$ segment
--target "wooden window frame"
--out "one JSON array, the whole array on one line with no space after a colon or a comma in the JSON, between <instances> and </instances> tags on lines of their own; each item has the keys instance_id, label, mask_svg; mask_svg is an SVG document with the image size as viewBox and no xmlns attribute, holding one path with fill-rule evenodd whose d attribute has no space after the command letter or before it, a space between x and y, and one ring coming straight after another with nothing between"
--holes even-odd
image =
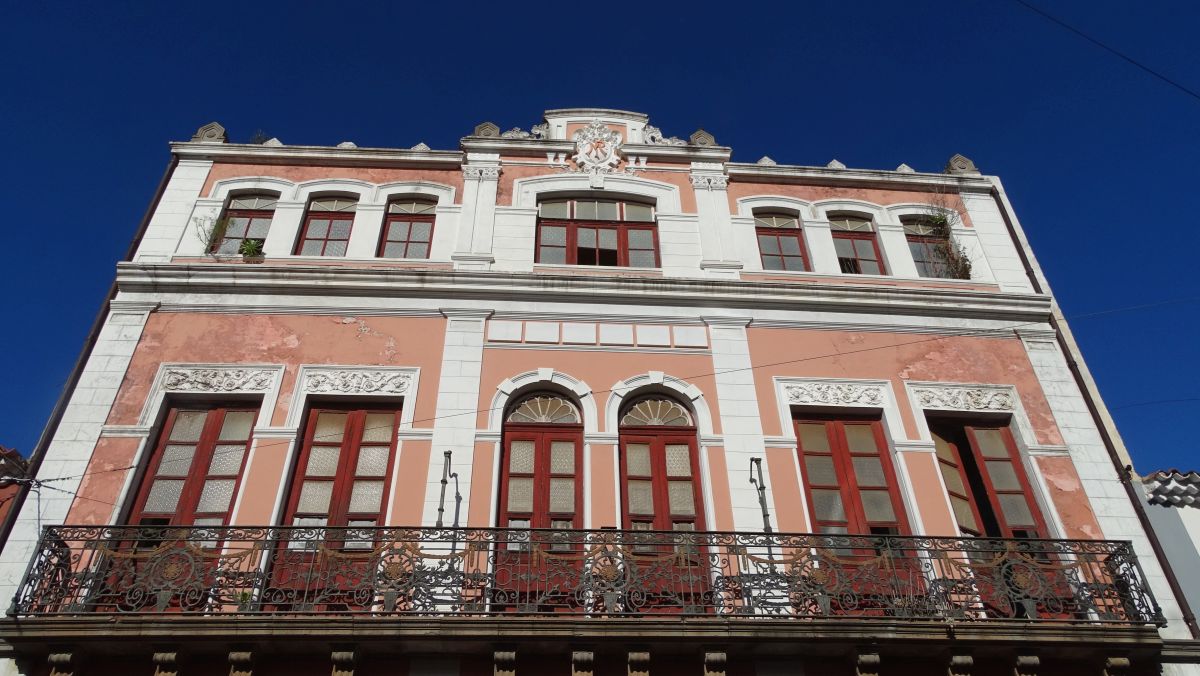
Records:
<instances>
[{"instance_id":1,"label":"wooden window frame","mask_svg":"<svg viewBox=\"0 0 1200 676\"><path fill-rule=\"evenodd\" d=\"M247 218L247 235L249 232L249 228L255 219L267 219L269 229L274 216L274 210L226 209L223 217L227 224L234 218ZM231 240L238 240L238 245L232 253L226 252L227 256L240 253L241 243L248 239L260 239L265 242L265 236L261 238L244 236L240 237L231 237L223 233L221 237L210 243L209 253L216 254L222 249L225 242Z\"/></svg>"},{"instance_id":2,"label":"wooden window frame","mask_svg":"<svg viewBox=\"0 0 1200 676\"><path fill-rule=\"evenodd\" d=\"M524 520L529 522L528 528L552 528L555 521L571 520L573 529L581 529L583 525L584 506L583 499L583 424L539 423L504 423L500 477L499 504L497 511L498 524L502 528L509 528L511 520ZM550 512L550 481L556 479L572 478L574 482L574 513ZM510 511L508 507L509 483L511 478L530 478L533 484L532 512ZM551 446L554 441L571 441L574 446L574 475L551 473ZM534 464L531 472L511 473L510 450L512 441L531 441L534 445Z\"/></svg>"},{"instance_id":3,"label":"wooden window frame","mask_svg":"<svg viewBox=\"0 0 1200 676\"><path fill-rule=\"evenodd\" d=\"M618 441L619 467L621 486L627 487L631 478L629 474L626 449L628 443L643 443L650 446L651 475L647 477L635 476L635 480L651 480L655 513L649 518L650 530L673 531L676 523L691 522L693 531L702 531L706 528L704 494L700 468L696 428L692 426L627 426L620 428ZM670 512L669 482L683 478L667 475L665 447L669 444L687 444L689 452L694 510L694 515L678 515ZM621 507L622 529L634 530L634 522L647 522L646 515L632 515L629 508L629 493L627 489L621 491Z\"/></svg>"},{"instance_id":4,"label":"wooden window frame","mask_svg":"<svg viewBox=\"0 0 1200 676\"><path fill-rule=\"evenodd\" d=\"M348 253L348 244L353 232L354 218L356 211L334 211L314 210L311 207L306 211L300 233L294 249L294 255L315 256L337 258L344 258ZM345 239L333 238L327 236L332 232L334 220L350 220L350 228ZM314 220L329 220L329 225L325 237L310 237L309 232ZM347 251L340 255L326 254L330 242L346 242ZM302 254L305 243L310 242L322 242L321 254ZM338 216L349 216L347 218Z\"/></svg>"},{"instance_id":5,"label":"wooden window frame","mask_svg":"<svg viewBox=\"0 0 1200 676\"><path fill-rule=\"evenodd\" d=\"M811 271L810 261L801 229L797 228L777 228L758 226L756 230L756 239L764 272L784 272ZM768 254L762 250L761 237L772 237L776 239L778 244L782 244L781 238L795 239L798 243L801 266L801 270L791 270L786 267L786 259L791 258L796 258L796 255L776 254ZM768 257L777 258L784 267L773 269L767 268L766 261ZM782 252L782 245L779 250Z\"/></svg>"},{"instance_id":6,"label":"wooden window frame","mask_svg":"<svg viewBox=\"0 0 1200 676\"><path fill-rule=\"evenodd\" d=\"M368 516L375 520L375 529L386 524L387 510L392 488L392 476L396 465L397 430L401 417L401 406L389 407L340 406L331 404L311 406L308 411L301 451L292 473L289 495L283 525L292 526L297 518L315 518L303 516L310 513L297 511L303 486L306 481L327 481L333 484L324 524L313 528L327 528L347 527L352 520L366 520ZM366 419L369 414L392 414L393 419L387 464L382 477L372 476L360 478L372 480L382 480L383 486L378 513L350 512L350 501L354 483L359 477L356 473L359 456L364 445L362 440ZM318 416L323 412L348 414L339 448L338 464L332 478L307 478L308 461L313 448ZM381 443L368 442L367 446L381 446ZM322 445L333 446L332 442Z\"/></svg>"},{"instance_id":7,"label":"wooden window frame","mask_svg":"<svg viewBox=\"0 0 1200 676\"><path fill-rule=\"evenodd\" d=\"M257 417L259 410L251 407L237 406L177 406L169 409L153 453L142 478L128 520L130 525L137 525L145 519L165 519L170 526L192 526L196 518L221 518L223 525L228 525L241 487L249 454L254 440L252 424L236 474L209 474L208 470L220 441L220 433L226 415L232 412L251 412ZM166 478L183 480L184 484L173 513L169 515L163 512L146 512L146 502L164 457L166 446L188 444L192 442L172 442L169 438L179 413L185 411L206 411L207 415L199 438L193 445L195 450L186 475ZM199 502L205 482L212 480L235 480L228 507L223 514L212 512L198 512ZM204 471L193 471L196 467Z\"/></svg>"},{"instance_id":8,"label":"wooden window frame","mask_svg":"<svg viewBox=\"0 0 1200 676\"><path fill-rule=\"evenodd\" d=\"M857 275L870 274L887 275L888 271L877 236L876 231L844 231L834 230L830 233L835 241L835 251L842 274L853 274ZM836 243L837 239L850 240L861 240L870 241L876 257L874 262L878 264L881 272L875 273L862 273L861 261L866 260L858 257L856 248L854 258L844 258L836 253ZM853 271L847 269L843 261L852 261L857 270Z\"/></svg>"},{"instance_id":9,"label":"wooden window frame","mask_svg":"<svg viewBox=\"0 0 1200 676\"><path fill-rule=\"evenodd\" d=\"M571 265L592 268L619 267L640 270L661 269L661 255L659 239L657 235L657 211L653 206L635 202L640 206L650 206L652 221L631 221L625 219L628 200L585 199L585 201L605 201L617 204L617 220L612 220L576 218L577 200L573 198L559 200L547 199L546 202L567 202L570 214L569 218L540 216L540 204L535 237L535 263L551 265ZM617 265L583 264L578 262L578 235L581 228L607 229L616 231L617 245ZM629 266L629 232L641 230L650 232L654 262L654 266ZM543 227L565 227L565 245L551 245L546 248L564 248L564 263L547 263L542 260L542 241ZM631 250L644 251L649 249L639 248Z\"/></svg>"},{"instance_id":10,"label":"wooden window frame","mask_svg":"<svg viewBox=\"0 0 1200 676\"><path fill-rule=\"evenodd\" d=\"M797 439L797 453L802 472L806 503L810 514L810 524L814 532L820 533L823 526L843 528L843 524L818 519L812 490L839 490L846 519L844 525L849 535L871 535L873 529L895 529L899 535L907 535L911 533L907 512L900 493L900 485L880 418L872 416L833 415L794 415L793 429ZM861 490L876 491L886 490L890 498L895 519L891 522L871 521L867 519L861 499ZM878 457L885 477L886 489L875 487L859 488L858 480L853 464L853 457ZM848 424L869 424L876 442L877 454L850 451L844 427ZM821 484L814 486L805 462L805 455L830 457L839 483L837 486ZM799 426L803 424L820 424L824 426L829 451L806 451L803 447L803 439Z\"/></svg>"},{"instance_id":11,"label":"wooden window frame","mask_svg":"<svg viewBox=\"0 0 1200 676\"><path fill-rule=\"evenodd\" d=\"M377 257L392 260L400 260L409 259L424 260L430 258L434 233L435 214L386 213L377 248ZM403 240L392 240L388 239L393 222L429 223L429 236L427 241L413 240L411 225L408 238ZM388 244L404 244L404 256L385 256L385 250ZM423 244L427 247L425 256L410 256L409 253L413 244Z\"/></svg>"}]
</instances>

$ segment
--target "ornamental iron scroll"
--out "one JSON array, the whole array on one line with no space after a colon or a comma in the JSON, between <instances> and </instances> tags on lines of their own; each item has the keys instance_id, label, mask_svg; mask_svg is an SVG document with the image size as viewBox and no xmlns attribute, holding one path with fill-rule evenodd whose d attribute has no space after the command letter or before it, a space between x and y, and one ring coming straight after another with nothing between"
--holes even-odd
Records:
<instances>
[{"instance_id":1,"label":"ornamental iron scroll","mask_svg":"<svg viewBox=\"0 0 1200 676\"><path fill-rule=\"evenodd\" d=\"M217 392L262 391L270 389L274 383L276 369L264 369L229 367L170 367L165 370L162 383L165 390L177 392Z\"/></svg>"},{"instance_id":2,"label":"ornamental iron scroll","mask_svg":"<svg viewBox=\"0 0 1200 676\"><path fill-rule=\"evenodd\" d=\"M805 383L785 385L784 391L789 403L798 404L882 406L885 401L883 385L863 385L843 383L809 382Z\"/></svg>"},{"instance_id":3,"label":"ornamental iron scroll","mask_svg":"<svg viewBox=\"0 0 1200 676\"><path fill-rule=\"evenodd\" d=\"M411 374L380 370L336 370L309 372L305 374L304 388L307 393L371 394L403 394L409 390L412 378Z\"/></svg>"},{"instance_id":4,"label":"ornamental iron scroll","mask_svg":"<svg viewBox=\"0 0 1200 676\"><path fill-rule=\"evenodd\" d=\"M915 387L913 391L919 405L923 408L974 411L1013 411L1016 398L1010 389L997 387L969 387L947 386L925 387Z\"/></svg>"},{"instance_id":5,"label":"ornamental iron scroll","mask_svg":"<svg viewBox=\"0 0 1200 676\"><path fill-rule=\"evenodd\" d=\"M572 616L600 621L614 617L721 617L734 621L759 617L795 620L970 623L1165 626L1165 622L1129 542L773 533L406 527L295 527L47 526L9 611L14 617L85 615L318 616L322 614L483 618L516 615Z\"/></svg>"}]
</instances>

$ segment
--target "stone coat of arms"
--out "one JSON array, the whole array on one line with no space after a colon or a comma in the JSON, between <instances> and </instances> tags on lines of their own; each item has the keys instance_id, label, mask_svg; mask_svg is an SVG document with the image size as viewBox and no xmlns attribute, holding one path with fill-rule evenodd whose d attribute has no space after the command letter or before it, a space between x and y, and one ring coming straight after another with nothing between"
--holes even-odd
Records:
<instances>
[{"instance_id":1,"label":"stone coat of arms","mask_svg":"<svg viewBox=\"0 0 1200 676\"><path fill-rule=\"evenodd\" d=\"M606 126L596 119L586 127L575 132L572 139L575 143L575 153L572 158L581 172L596 174L608 173L614 171L622 160L618 154L622 141L622 135Z\"/></svg>"}]
</instances>

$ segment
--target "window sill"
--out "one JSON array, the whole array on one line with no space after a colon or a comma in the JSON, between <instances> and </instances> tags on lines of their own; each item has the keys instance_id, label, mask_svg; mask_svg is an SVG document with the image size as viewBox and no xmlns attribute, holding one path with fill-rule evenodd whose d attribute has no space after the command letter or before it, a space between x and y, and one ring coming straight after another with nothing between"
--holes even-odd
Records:
<instances>
[{"instance_id":1,"label":"window sill","mask_svg":"<svg viewBox=\"0 0 1200 676\"><path fill-rule=\"evenodd\" d=\"M948 288L992 289L997 287L997 283L978 280L969 280L917 277L900 277L888 275L855 274L845 273L837 274L806 271L778 271L756 270L752 271L742 270L742 280L751 280L768 281L773 278L783 281L793 281L805 279L833 283L858 284L885 284L889 286L925 286L933 288Z\"/></svg>"},{"instance_id":2,"label":"window sill","mask_svg":"<svg viewBox=\"0 0 1200 676\"><path fill-rule=\"evenodd\" d=\"M664 276L661 268L639 268L612 266L592 266L561 264L548 264L534 263L533 268L534 272L544 272L560 274L587 276L649 277L655 278Z\"/></svg>"}]
</instances>

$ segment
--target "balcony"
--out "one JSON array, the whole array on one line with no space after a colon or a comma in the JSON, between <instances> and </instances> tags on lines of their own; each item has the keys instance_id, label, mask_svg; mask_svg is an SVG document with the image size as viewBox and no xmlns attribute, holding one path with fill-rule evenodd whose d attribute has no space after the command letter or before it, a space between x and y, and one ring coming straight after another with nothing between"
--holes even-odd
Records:
<instances>
[{"instance_id":1,"label":"balcony","mask_svg":"<svg viewBox=\"0 0 1200 676\"><path fill-rule=\"evenodd\" d=\"M9 614L21 618L80 616L261 616L282 617L339 615L378 618L462 618L545 617L602 623L607 620L653 618L672 620L718 618L730 621L980 623L1154 626L1164 621L1128 542L748 533L514 529L215 527L46 527Z\"/></svg>"}]
</instances>

